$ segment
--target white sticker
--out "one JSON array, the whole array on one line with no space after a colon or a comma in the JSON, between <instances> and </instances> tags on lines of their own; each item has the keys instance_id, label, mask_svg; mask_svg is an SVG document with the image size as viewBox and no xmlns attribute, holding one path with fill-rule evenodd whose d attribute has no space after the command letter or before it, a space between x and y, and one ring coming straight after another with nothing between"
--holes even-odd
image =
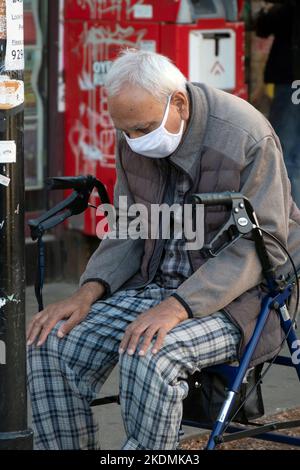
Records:
<instances>
[{"instance_id":1,"label":"white sticker","mask_svg":"<svg viewBox=\"0 0 300 470\"><path fill-rule=\"evenodd\" d=\"M24 103L24 82L20 80L16 80L12 79L6 75L0 75L0 109L10 109L18 106Z\"/></svg>"},{"instance_id":2,"label":"white sticker","mask_svg":"<svg viewBox=\"0 0 300 470\"><path fill-rule=\"evenodd\" d=\"M133 14L134 18L139 19L137 18L141 19L144 18L149 19L153 18L153 6L151 5L135 4L133 8Z\"/></svg>"},{"instance_id":3,"label":"white sticker","mask_svg":"<svg viewBox=\"0 0 300 470\"><path fill-rule=\"evenodd\" d=\"M9 178L5 176L0 174L0 185L4 185L4 186L8 187L10 183L10 178Z\"/></svg>"},{"instance_id":4,"label":"white sticker","mask_svg":"<svg viewBox=\"0 0 300 470\"><path fill-rule=\"evenodd\" d=\"M154 40L141 40L138 44L139 48L142 50L153 52L156 52L156 41Z\"/></svg>"},{"instance_id":5,"label":"white sticker","mask_svg":"<svg viewBox=\"0 0 300 470\"><path fill-rule=\"evenodd\" d=\"M15 163L16 161L16 145L15 141L0 141L0 163Z\"/></svg>"},{"instance_id":6,"label":"white sticker","mask_svg":"<svg viewBox=\"0 0 300 470\"><path fill-rule=\"evenodd\" d=\"M23 0L6 0L6 17L7 39L6 51L5 64L5 70L9 70L13 71L18 70L24 70L24 38L23 15Z\"/></svg>"}]
</instances>

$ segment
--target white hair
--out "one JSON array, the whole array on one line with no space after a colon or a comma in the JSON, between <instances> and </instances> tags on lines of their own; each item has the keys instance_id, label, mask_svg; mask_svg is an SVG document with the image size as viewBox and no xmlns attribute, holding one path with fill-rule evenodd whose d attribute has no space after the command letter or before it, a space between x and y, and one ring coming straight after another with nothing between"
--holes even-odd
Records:
<instances>
[{"instance_id":1,"label":"white hair","mask_svg":"<svg viewBox=\"0 0 300 470\"><path fill-rule=\"evenodd\" d=\"M186 84L187 80L178 68L166 57L154 52L132 49L127 49L122 51L117 59L113 63L107 74L105 81L105 86L109 96L118 95L126 85L132 85L144 89L159 100L171 94L176 91L181 91L186 92Z\"/></svg>"}]
</instances>

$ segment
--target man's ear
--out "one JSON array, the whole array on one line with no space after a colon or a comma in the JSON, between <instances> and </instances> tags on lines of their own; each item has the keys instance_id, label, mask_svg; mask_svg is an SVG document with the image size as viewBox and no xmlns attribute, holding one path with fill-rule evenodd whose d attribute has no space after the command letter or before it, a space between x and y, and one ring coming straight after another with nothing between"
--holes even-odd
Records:
<instances>
[{"instance_id":1,"label":"man's ear","mask_svg":"<svg viewBox=\"0 0 300 470\"><path fill-rule=\"evenodd\" d=\"M172 100L172 104L176 106L180 115L183 120L187 121L189 118L189 102L187 94L181 91L178 91L173 95Z\"/></svg>"}]
</instances>

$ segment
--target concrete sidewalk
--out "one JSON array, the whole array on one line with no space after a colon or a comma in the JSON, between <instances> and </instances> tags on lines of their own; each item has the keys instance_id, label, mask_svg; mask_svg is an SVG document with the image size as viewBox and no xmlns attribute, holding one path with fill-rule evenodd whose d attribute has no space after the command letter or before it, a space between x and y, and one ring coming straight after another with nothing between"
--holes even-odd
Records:
<instances>
[{"instance_id":1,"label":"concrete sidewalk","mask_svg":"<svg viewBox=\"0 0 300 470\"><path fill-rule=\"evenodd\" d=\"M293 369L285 367L273 366L268 375L264 380L263 388L263 392L266 414L270 414L283 409L295 407L300 405L300 385L296 374ZM100 424L100 436L101 448L104 450L119 449L126 438L120 412L120 407L116 404L99 406L94 409L95 416ZM47 284L44 289L44 305L63 299L71 295L78 287L74 284L61 283ZM101 396L118 394L118 368L116 367L103 387ZM26 293L26 301L27 323L35 312L37 312L37 305L34 294L34 287L28 287ZM194 428L184 427L185 437L191 436L199 434L199 430ZM29 416L31 414L29 405ZM31 415L29 419L31 422Z\"/></svg>"}]
</instances>

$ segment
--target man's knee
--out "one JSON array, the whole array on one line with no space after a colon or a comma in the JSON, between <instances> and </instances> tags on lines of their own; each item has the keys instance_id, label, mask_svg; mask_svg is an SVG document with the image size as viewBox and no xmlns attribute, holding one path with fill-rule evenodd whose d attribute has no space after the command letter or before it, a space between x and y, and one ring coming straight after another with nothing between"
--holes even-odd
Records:
<instances>
[{"instance_id":1,"label":"man's knee","mask_svg":"<svg viewBox=\"0 0 300 470\"><path fill-rule=\"evenodd\" d=\"M49 365L54 362L58 362L61 358L61 351L59 345L60 338L58 338L57 333L60 327L63 322L60 320L50 332L47 338L42 346L37 347L36 343L28 347L27 353L28 363L28 367L33 369L34 368L41 369L43 366L43 359L47 358L47 362Z\"/></svg>"},{"instance_id":2,"label":"man's knee","mask_svg":"<svg viewBox=\"0 0 300 470\"><path fill-rule=\"evenodd\" d=\"M126 352L120 355L119 362L120 373L121 381L127 382L128 378L141 383L141 386L144 381L148 381L150 386L153 378L152 386L156 380L159 380L170 383L175 379L178 373L178 363L173 353L172 355L173 348L170 348L166 343L155 355L151 351L154 345L154 342L149 348L145 355L141 356L138 355L138 350L132 355L127 354Z\"/></svg>"}]
</instances>

